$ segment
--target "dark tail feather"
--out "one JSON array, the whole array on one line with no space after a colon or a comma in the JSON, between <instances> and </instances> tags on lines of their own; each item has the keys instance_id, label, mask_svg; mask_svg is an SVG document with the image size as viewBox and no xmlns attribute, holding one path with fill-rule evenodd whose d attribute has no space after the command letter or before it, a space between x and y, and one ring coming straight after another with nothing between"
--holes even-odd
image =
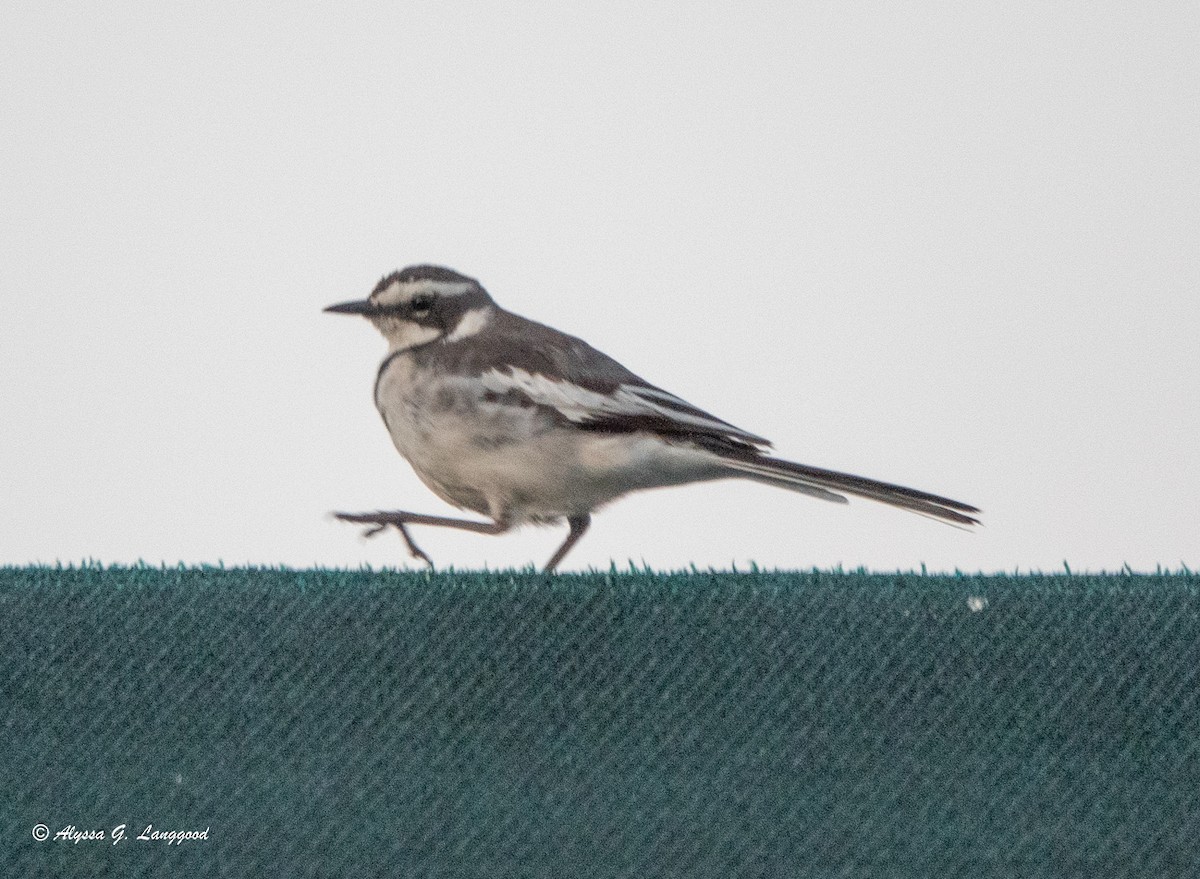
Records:
<instances>
[{"instance_id":1,"label":"dark tail feather","mask_svg":"<svg viewBox=\"0 0 1200 879\"><path fill-rule=\"evenodd\" d=\"M739 475L820 497L831 492L841 492L881 502L953 524L968 526L979 524L979 520L968 514L981 512L977 507L922 491L858 476L767 457L748 452L742 454L725 451L721 456L724 463ZM833 494L825 499L845 501L840 495Z\"/></svg>"}]
</instances>

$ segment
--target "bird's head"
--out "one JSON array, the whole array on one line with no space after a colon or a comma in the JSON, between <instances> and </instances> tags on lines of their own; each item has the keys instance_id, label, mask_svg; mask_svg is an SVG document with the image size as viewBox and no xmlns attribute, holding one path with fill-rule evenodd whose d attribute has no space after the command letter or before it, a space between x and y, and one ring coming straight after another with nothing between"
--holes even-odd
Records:
<instances>
[{"instance_id":1,"label":"bird's head","mask_svg":"<svg viewBox=\"0 0 1200 879\"><path fill-rule=\"evenodd\" d=\"M489 321L495 306L488 293L476 280L440 266L416 265L394 272L382 278L367 299L336 304L325 308L326 312L361 315L371 321L386 339L391 352L401 351L438 341L455 342L475 334Z\"/></svg>"}]
</instances>

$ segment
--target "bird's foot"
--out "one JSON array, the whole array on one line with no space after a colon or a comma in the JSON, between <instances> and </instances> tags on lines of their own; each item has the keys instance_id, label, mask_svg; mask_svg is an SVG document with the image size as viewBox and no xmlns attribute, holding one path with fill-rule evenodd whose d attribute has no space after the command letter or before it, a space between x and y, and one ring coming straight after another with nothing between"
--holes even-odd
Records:
<instances>
[{"instance_id":1,"label":"bird's foot","mask_svg":"<svg viewBox=\"0 0 1200 879\"><path fill-rule=\"evenodd\" d=\"M406 526L405 520L393 514L380 512L363 514L335 513L334 515L338 520L359 524L366 524L370 526L363 533L363 537L372 537L385 530L389 527L395 527L402 537L412 557L424 562L432 570L435 566L429 556L415 544Z\"/></svg>"}]
</instances>

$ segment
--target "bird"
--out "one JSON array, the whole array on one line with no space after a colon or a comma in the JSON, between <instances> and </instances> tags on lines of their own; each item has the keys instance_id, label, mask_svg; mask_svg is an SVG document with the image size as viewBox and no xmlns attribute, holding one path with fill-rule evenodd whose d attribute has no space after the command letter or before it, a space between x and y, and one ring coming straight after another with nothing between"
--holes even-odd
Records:
<instances>
[{"instance_id":1,"label":"bird","mask_svg":"<svg viewBox=\"0 0 1200 879\"><path fill-rule=\"evenodd\" d=\"M964 528L979 524L977 507L924 491L773 457L769 440L720 419L646 381L585 341L501 308L477 280L440 265L419 264L384 275L367 298L327 306L325 312L364 317L382 334L389 348L376 373L373 400L396 449L433 493L456 508L481 515L484 521L397 511L332 514L341 521L367 525L367 536L395 527L413 558L433 567L433 561L414 543L409 525L440 526L496 536L526 524L567 524L567 535L543 569L552 573L589 528L595 511L632 491L740 477L828 501L846 503L846 494L873 500Z\"/></svg>"}]
</instances>

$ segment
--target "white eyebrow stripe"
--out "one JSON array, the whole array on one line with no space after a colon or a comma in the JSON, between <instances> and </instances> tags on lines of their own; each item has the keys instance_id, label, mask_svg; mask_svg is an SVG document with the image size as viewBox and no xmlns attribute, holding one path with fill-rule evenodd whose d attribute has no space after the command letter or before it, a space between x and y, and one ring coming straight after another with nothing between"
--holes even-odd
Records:
<instances>
[{"instance_id":1,"label":"white eyebrow stripe","mask_svg":"<svg viewBox=\"0 0 1200 879\"><path fill-rule=\"evenodd\" d=\"M717 434L742 438L751 442L765 444L766 440L704 415L657 404L642 394L644 387L623 384L610 394L590 390L564 379L554 379L517 368L511 368L511 374L494 369L483 374L480 379L486 389L501 393L517 389L538 404L554 408L570 421L577 423L600 419L607 415L657 416L682 426L698 427ZM660 391L656 396L694 408L672 395Z\"/></svg>"},{"instance_id":2,"label":"white eyebrow stripe","mask_svg":"<svg viewBox=\"0 0 1200 879\"><path fill-rule=\"evenodd\" d=\"M408 281L395 280L372 298L377 305L392 306L406 304L419 294L431 293L440 296L451 296L462 295L474 289L474 285L468 282L441 281L425 278Z\"/></svg>"}]
</instances>

